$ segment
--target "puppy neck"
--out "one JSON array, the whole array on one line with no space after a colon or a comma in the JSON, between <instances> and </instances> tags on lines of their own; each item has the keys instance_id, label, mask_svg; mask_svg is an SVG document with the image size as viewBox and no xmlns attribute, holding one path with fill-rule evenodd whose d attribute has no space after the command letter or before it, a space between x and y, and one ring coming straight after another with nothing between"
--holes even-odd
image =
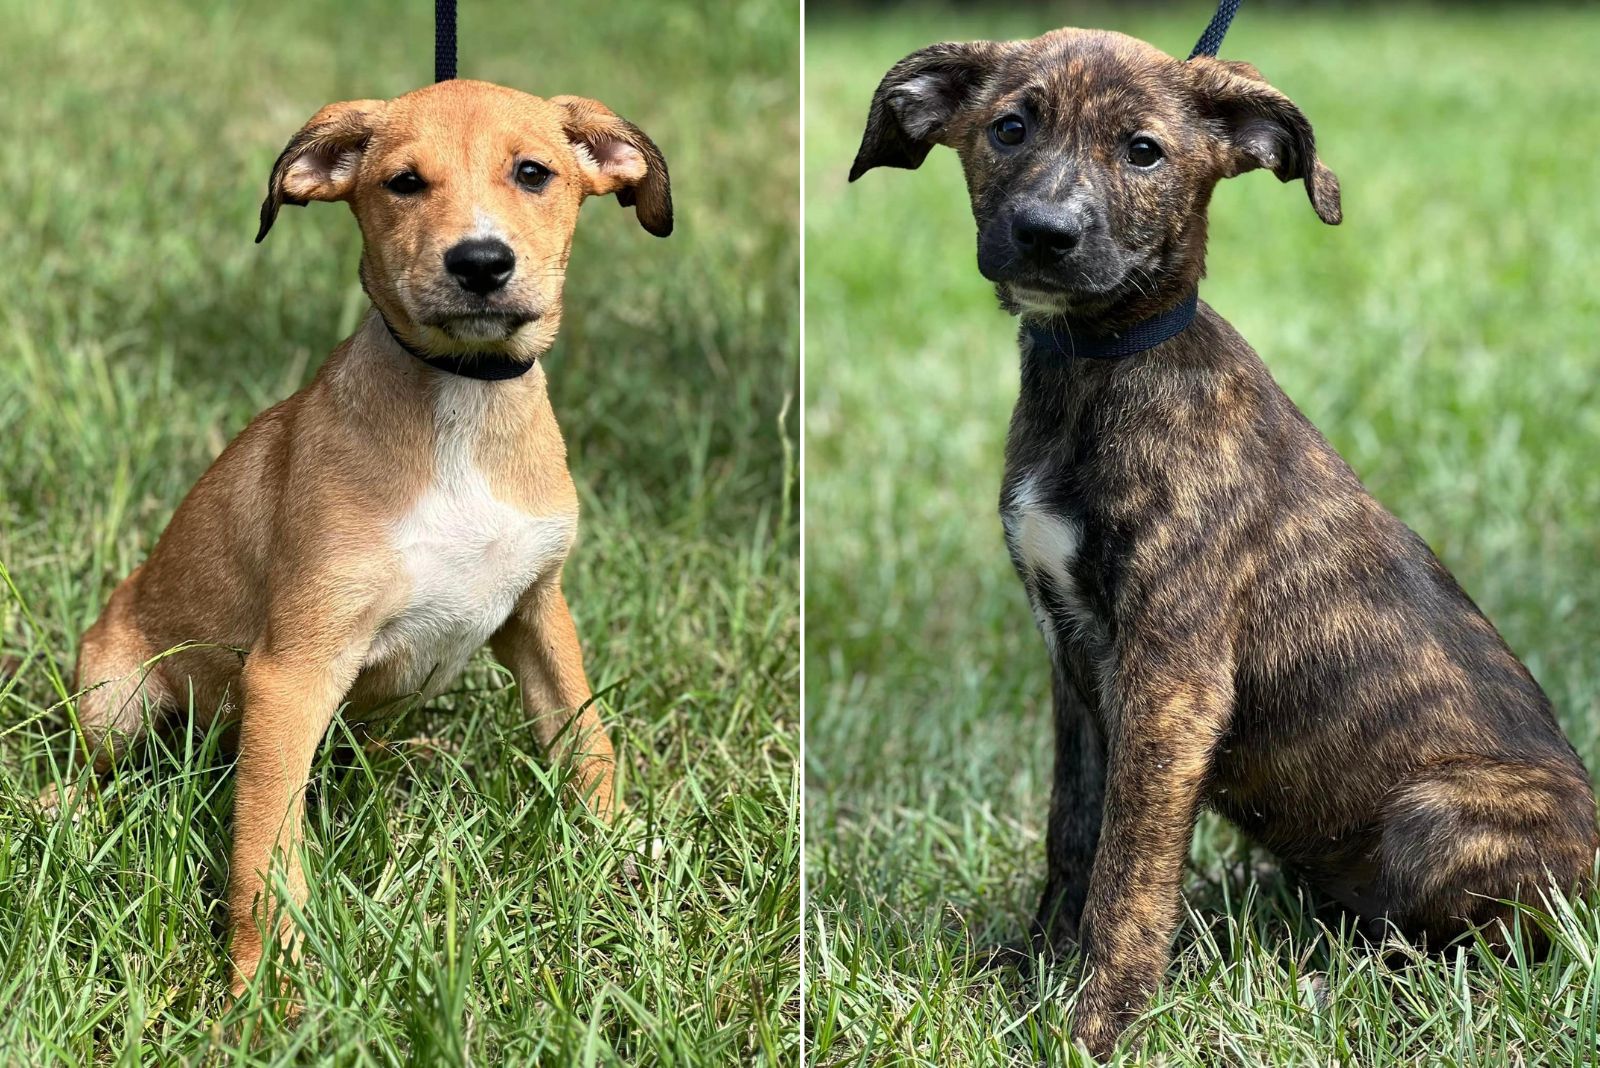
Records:
<instances>
[{"instance_id":1,"label":"puppy neck","mask_svg":"<svg viewBox=\"0 0 1600 1068\"><path fill-rule=\"evenodd\" d=\"M1034 316L1024 312L1022 334L1027 352L1036 357L1070 360L1077 359L1116 360L1137 355L1170 340L1185 331L1193 321L1198 309L1198 291L1192 288L1176 302L1164 302L1153 311L1137 319L1117 318L1076 319L1070 316Z\"/></svg>"},{"instance_id":2,"label":"puppy neck","mask_svg":"<svg viewBox=\"0 0 1600 1068\"><path fill-rule=\"evenodd\" d=\"M375 305L374 310L392 341L407 354L437 371L479 381L503 381L518 378L530 371L537 361L533 359L525 359L498 352L461 353L436 355L423 352L410 345Z\"/></svg>"},{"instance_id":3,"label":"puppy neck","mask_svg":"<svg viewBox=\"0 0 1600 1068\"><path fill-rule=\"evenodd\" d=\"M538 360L528 361L524 372L515 377L499 380L460 375L433 367L404 346L388 326L381 312L374 306L369 308L359 327L336 351L325 367L325 372L345 399L355 403L396 392L430 398L445 387L458 385L473 392L484 391L497 396L503 394L508 403L516 404L524 396L544 393L544 376Z\"/></svg>"}]
</instances>

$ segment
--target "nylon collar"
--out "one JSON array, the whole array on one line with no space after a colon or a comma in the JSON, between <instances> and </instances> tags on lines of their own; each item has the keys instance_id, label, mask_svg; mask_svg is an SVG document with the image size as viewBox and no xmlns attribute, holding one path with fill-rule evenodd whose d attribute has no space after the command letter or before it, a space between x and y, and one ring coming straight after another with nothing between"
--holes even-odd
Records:
<instances>
[{"instance_id":1,"label":"nylon collar","mask_svg":"<svg viewBox=\"0 0 1600 1068\"><path fill-rule=\"evenodd\" d=\"M409 355L438 370L468 378L485 381L501 381L519 377L533 368L537 360L520 360L498 353L480 353L437 356L424 354L411 347L398 333L380 312L380 317L394 341Z\"/></svg>"},{"instance_id":2,"label":"nylon collar","mask_svg":"<svg viewBox=\"0 0 1600 1068\"><path fill-rule=\"evenodd\" d=\"M1198 294L1196 290L1176 306L1126 328L1118 334L1100 335L1074 330L1070 321L1054 320L1042 323L1025 323L1025 328L1035 351L1067 360L1078 358L1109 360L1132 356L1152 348L1179 334L1191 324L1197 314Z\"/></svg>"}]
</instances>

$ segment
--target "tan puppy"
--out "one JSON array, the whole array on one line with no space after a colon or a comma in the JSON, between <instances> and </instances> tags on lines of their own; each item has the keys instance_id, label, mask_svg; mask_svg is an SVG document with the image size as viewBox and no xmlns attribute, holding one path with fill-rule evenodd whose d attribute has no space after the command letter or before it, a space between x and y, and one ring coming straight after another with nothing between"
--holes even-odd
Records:
<instances>
[{"instance_id":1,"label":"tan puppy","mask_svg":"<svg viewBox=\"0 0 1600 1068\"><path fill-rule=\"evenodd\" d=\"M316 747L341 704L358 715L410 694L439 694L485 641L514 675L539 742L573 767L572 780L600 816L614 815L612 747L596 715L560 577L577 524L577 499L537 358L550 347L559 326L564 274L579 208L586 196L616 193L651 233L666 236L672 225L668 172L657 148L641 131L594 101L566 96L546 100L480 81L446 81L394 99L329 104L292 139L272 170L259 241L284 203L349 201L365 237L360 276L374 308L305 389L256 418L191 489L146 562L123 581L81 646L78 715L98 771L166 709L193 701L194 711L238 720L239 748L229 900L234 992L247 985L261 960L263 928L286 934L287 913L271 904L264 876L275 854L282 854L289 892L300 902L307 892L298 858L305 786Z\"/></svg>"}]
</instances>

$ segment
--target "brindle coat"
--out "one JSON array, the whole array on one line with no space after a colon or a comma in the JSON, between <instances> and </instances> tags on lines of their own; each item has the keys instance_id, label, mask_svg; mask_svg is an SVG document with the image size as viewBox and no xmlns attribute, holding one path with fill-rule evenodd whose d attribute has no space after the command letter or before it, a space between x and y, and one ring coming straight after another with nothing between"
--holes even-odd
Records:
<instances>
[{"instance_id":1,"label":"brindle coat","mask_svg":"<svg viewBox=\"0 0 1600 1068\"><path fill-rule=\"evenodd\" d=\"M1177 922L1182 869L1199 807L1216 809L1341 903L1434 944L1509 915L1501 900L1584 884L1598 843L1591 783L1534 679L1422 540L1371 498L1355 474L1279 388L1253 349L1213 310L1202 304L1194 323L1170 340L1125 360L1070 360L1021 338L1021 389L1010 430L1001 506L1007 542L1052 658L1057 759L1048 830L1048 875L1035 928L1042 949L1079 943L1086 969L1074 1016L1074 1037L1103 1054L1140 1011L1163 973ZM1338 180L1316 158L1312 129L1296 107L1248 65L1203 58L1182 64L1142 42L1113 33L1062 29L1031 41L933 45L896 64L878 88L852 179L875 166L917 167L935 143L960 153L979 230L979 264L1007 309L1036 324L1106 335L1181 303L1203 275L1207 205L1216 181L1260 166L1305 183L1315 211L1328 224L1340 221Z\"/></svg>"}]
</instances>

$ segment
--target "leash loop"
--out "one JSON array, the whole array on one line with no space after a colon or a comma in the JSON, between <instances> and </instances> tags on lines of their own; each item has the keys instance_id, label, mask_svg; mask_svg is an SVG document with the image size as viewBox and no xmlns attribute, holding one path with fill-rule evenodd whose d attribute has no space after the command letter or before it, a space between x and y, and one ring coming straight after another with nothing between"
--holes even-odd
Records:
<instances>
[{"instance_id":1,"label":"leash loop","mask_svg":"<svg viewBox=\"0 0 1600 1068\"><path fill-rule=\"evenodd\" d=\"M455 0L436 0L435 7L435 81L440 82L456 79L457 61L456 6Z\"/></svg>"},{"instance_id":2,"label":"leash loop","mask_svg":"<svg viewBox=\"0 0 1600 1068\"><path fill-rule=\"evenodd\" d=\"M1188 58L1190 60L1202 55L1214 57L1217 53L1242 0L1219 0L1217 11L1197 42Z\"/></svg>"}]
</instances>

